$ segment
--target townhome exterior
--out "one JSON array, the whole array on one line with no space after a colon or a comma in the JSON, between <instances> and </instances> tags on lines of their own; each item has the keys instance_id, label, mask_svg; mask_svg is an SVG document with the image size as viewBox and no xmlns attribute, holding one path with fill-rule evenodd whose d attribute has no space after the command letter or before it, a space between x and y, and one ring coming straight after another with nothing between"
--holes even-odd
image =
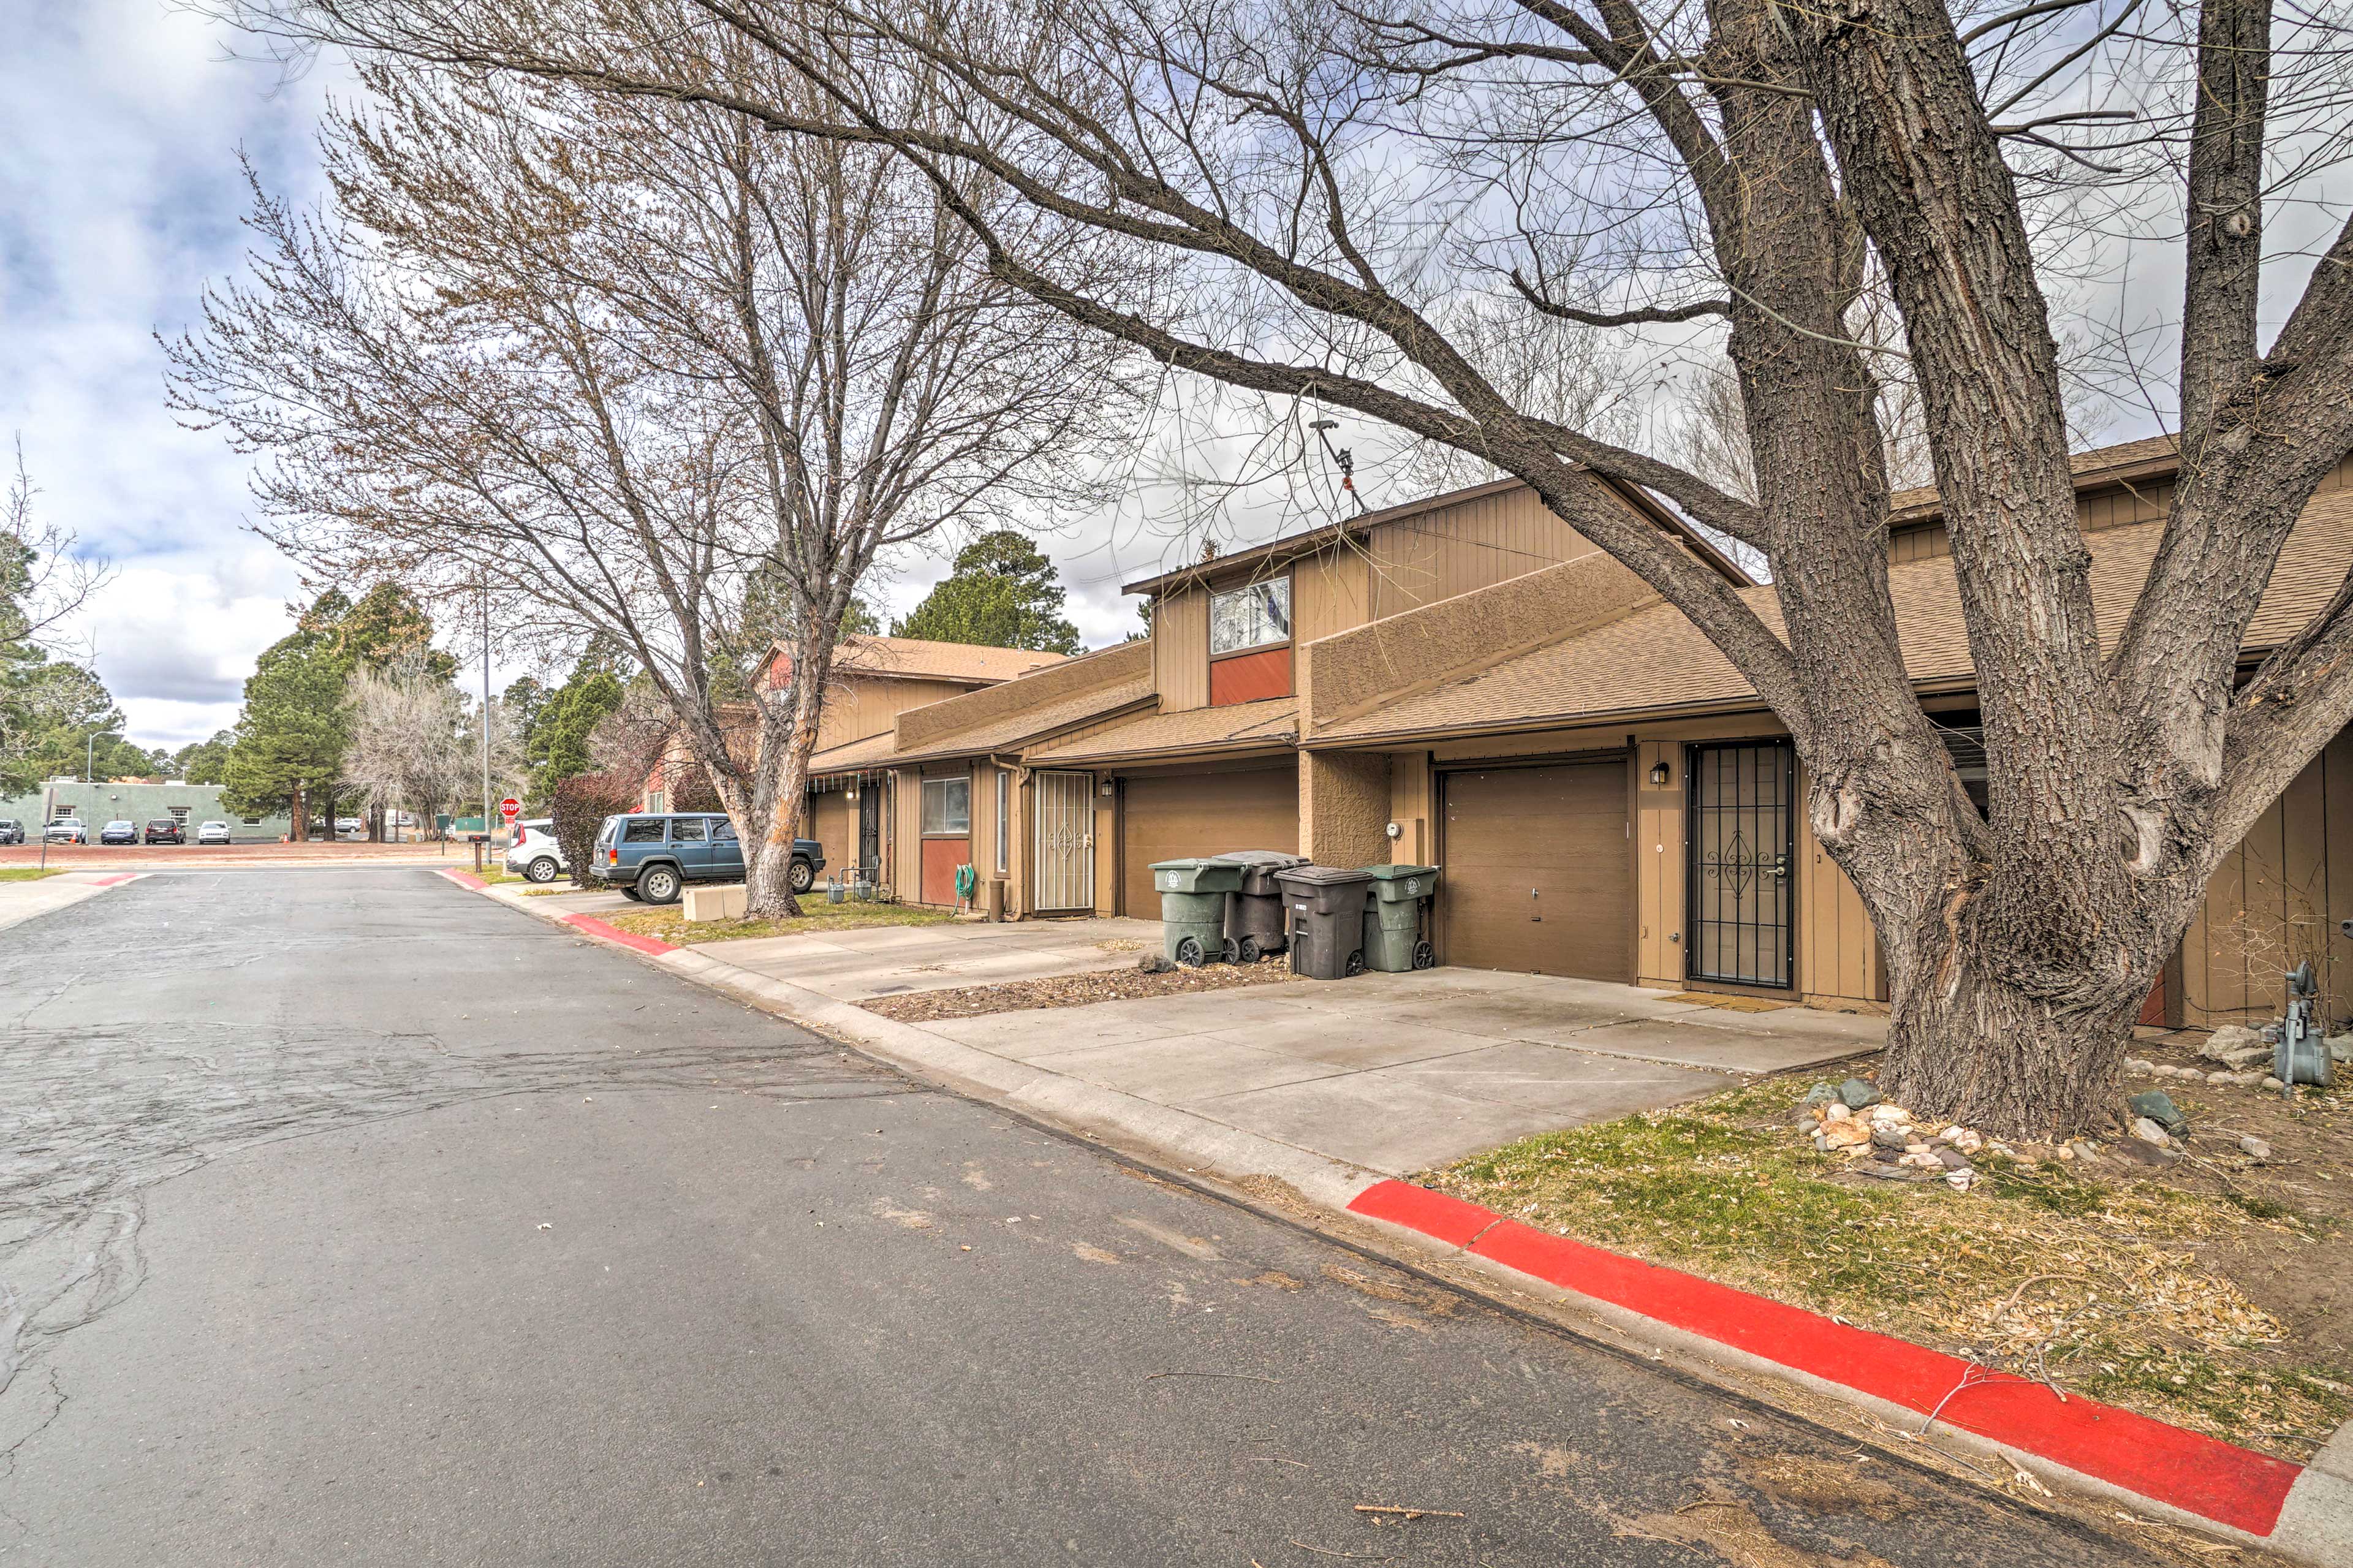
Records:
<instances>
[{"instance_id":1,"label":"townhome exterior","mask_svg":"<svg viewBox=\"0 0 2353 1568\"><path fill-rule=\"evenodd\" d=\"M822 844L828 866L847 878L859 868L884 877L889 777L876 763L892 751L894 725L901 713L993 687L1066 661L1060 653L859 634L843 639L837 655L821 714L818 747L812 757L807 815L802 835ZM640 790L640 808L653 813L669 809L679 782L697 767L681 743L674 742ZM780 643L759 676L772 689L781 689L793 679L790 651ZM749 734L749 707L739 711L744 733Z\"/></svg>"},{"instance_id":2,"label":"townhome exterior","mask_svg":"<svg viewBox=\"0 0 2353 1568\"><path fill-rule=\"evenodd\" d=\"M1008 915L1155 913L1147 867L1161 858L1245 847L1291 848L1327 863L1425 862L1447 868L1434 932L1441 963L1875 1009L1886 1001L1882 955L1859 897L1807 829L1803 772L1784 728L1704 637L1629 572L1561 524L1514 482L1444 495L1129 584L1152 601L1153 635L1074 691L1026 678L992 691L902 713L883 767L965 814L902 821L901 860L936 868L905 895L932 902L957 863L1000 879ZM2275 1013L2282 971L2312 957L2337 1014L2353 1013L2353 950L2336 922L2353 914L2353 738L2339 738L2313 763L2226 863L2144 1018L2203 1026ZM1984 778L1967 639L1934 493L1897 496L1890 529L1891 577L1909 670L1969 784ZM2113 637L2133 602L2158 542L2177 466L2171 440L2159 437L2080 454L2075 475L2101 627ZM2342 582L2353 547L2353 458L2315 495L2283 554L2244 650L2250 665L2301 624ZM1617 494L1720 568L1776 626L1777 600L1643 496Z\"/></svg>"},{"instance_id":3,"label":"townhome exterior","mask_svg":"<svg viewBox=\"0 0 2353 1568\"><path fill-rule=\"evenodd\" d=\"M973 865L980 882L1000 878L1008 914L1156 913L1148 868L1155 860L1239 847L1293 848L1315 814L1297 742L1303 651L1318 639L1565 562L1598 556L1596 547L1550 513L1523 484L1507 480L1356 518L1126 585L1151 601L1150 637L1091 658L1106 662L1084 676L1072 667L901 716L891 762L899 801L922 789L942 808L919 824L902 811L896 865L927 869L896 880L902 897L942 903L957 863ZM1671 534L1736 584L1749 584L1737 567L1646 496L1590 481L1603 496ZM1322 796L1326 818L1345 808L1335 783ZM1084 679L1092 695L1082 701L1060 683ZM952 860L961 833L970 858ZM968 771L965 785L939 781Z\"/></svg>"}]
</instances>

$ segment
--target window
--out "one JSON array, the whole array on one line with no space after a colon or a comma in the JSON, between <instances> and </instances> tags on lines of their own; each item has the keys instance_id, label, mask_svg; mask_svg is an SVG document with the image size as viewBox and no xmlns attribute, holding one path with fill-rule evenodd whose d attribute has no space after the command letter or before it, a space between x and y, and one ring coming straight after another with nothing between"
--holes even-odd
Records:
<instances>
[{"instance_id":1,"label":"window","mask_svg":"<svg viewBox=\"0 0 2353 1568\"><path fill-rule=\"evenodd\" d=\"M707 825L705 819L699 817L680 817L671 823L671 841L681 843L705 843L707 837Z\"/></svg>"},{"instance_id":2,"label":"window","mask_svg":"<svg viewBox=\"0 0 2353 1568\"><path fill-rule=\"evenodd\" d=\"M1287 576L1210 595L1209 650L1212 657L1287 642L1291 637L1291 581Z\"/></svg>"},{"instance_id":3,"label":"window","mask_svg":"<svg viewBox=\"0 0 2353 1568\"><path fill-rule=\"evenodd\" d=\"M736 842L737 836L731 819L723 817L710 818L711 837L713 841L725 842Z\"/></svg>"},{"instance_id":4,"label":"window","mask_svg":"<svg viewBox=\"0 0 2353 1568\"><path fill-rule=\"evenodd\" d=\"M924 779L922 787L921 833L926 836L967 835L970 828L970 780L966 777Z\"/></svg>"},{"instance_id":5,"label":"window","mask_svg":"<svg viewBox=\"0 0 2353 1568\"><path fill-rule=\"evenodd\" d=\"M996 774L996 868L1000 875L1009 870L1010 773L1001 768Z\"/></svg>"},{"instance_id":6,"label":"window","mask_svg":"<svg viewBox=\"0 0 2353 1568\"><path fill-rule=\"evenodd\" d=\"M241 818L242 825L252 826L259 826L263 819L257 816L248 816Z\"/></svg>"},{"instance_id":7,"label":"window","mask_svg":"<svg viewBox=\"0 0 2353 1568\"><path fill-rule=\"evenodd\" d=\"M623 843L659 843L663 841L666 822L660 818L634 817L626 823L622 837Z\"/></svg>"}]
</instances>

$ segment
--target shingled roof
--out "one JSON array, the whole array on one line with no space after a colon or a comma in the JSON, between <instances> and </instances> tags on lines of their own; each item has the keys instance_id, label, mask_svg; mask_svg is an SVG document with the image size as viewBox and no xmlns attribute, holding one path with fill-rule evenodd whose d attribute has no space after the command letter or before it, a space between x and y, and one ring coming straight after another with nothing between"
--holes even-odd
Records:
<instances>
[{"instance_id":1,"label":"shingled roof","mask_svg":"<svg viewBox=\"0 0 2353 1568\"><path fill-rule=\"evenodd\" d=\"M1297 700L1292 696L1252 702L1143 715L1130 722L1093 731L1028 752L1027 760L1036 765L1055 766L1132 761L1166 752L1199 755L1292 746L1297 734Z\"/></svg>"}]
</instances>

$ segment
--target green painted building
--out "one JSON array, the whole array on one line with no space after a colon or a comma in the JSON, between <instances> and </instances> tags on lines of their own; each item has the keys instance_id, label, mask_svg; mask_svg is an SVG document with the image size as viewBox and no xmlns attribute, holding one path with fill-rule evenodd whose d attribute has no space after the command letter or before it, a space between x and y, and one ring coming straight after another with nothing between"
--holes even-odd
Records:
<instances>
[{"instance_id":1,"label":"green painted building","mask_svg":"<svg viewBox=\"0 0 2353 1568\"><path fill-rule=\"evenodd\" d=\"M178 817L192 833L202 822L216 820L227 823L237 842L278 842L290 831L290 820L284 813L254 818L229 812L221 804L222 785L172 783L150 784L60 779L49 781L40 790L0 801L0 816L24 824L29 842L50 819L77 816L86 826L93 843L106 822L129 819L143 828L148 821L167 817Z\"/></svg>"}]
</instances>

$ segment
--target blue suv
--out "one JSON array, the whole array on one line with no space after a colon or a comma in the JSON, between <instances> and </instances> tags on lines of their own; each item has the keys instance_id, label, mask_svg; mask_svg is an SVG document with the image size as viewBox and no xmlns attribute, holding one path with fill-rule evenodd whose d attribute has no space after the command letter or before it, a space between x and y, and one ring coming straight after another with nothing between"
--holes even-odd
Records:
<instances>
[{"instance_id":1,"label":"blue suv","mask_svg":"<svg viewBox=\"0 0 2353 1568\"><path fill-rule=\"evenodd\" d=\"M677 901L686 882L741 882L744 876L744 862L731 818L720 814L634 814L607 817L600 828L589 868L590 878L642 902L663 906ZM796 839L787 880L795 894L807 892L826 863L818 841Z\"/></svg>"}]
</instances>

